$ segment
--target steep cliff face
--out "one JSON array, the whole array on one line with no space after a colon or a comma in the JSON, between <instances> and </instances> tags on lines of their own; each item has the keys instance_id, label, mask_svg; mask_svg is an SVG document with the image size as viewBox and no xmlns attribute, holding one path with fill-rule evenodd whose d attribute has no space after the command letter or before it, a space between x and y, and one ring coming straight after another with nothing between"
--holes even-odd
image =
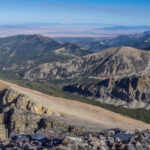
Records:
<instances>
[{"instance_id":1,"label":"steep cliff face","mask_svg":"<svg viewBox=\"0 0 150 150\"><path fill-rule=\"evenodd\" d=\"M117 105L119 105L132 108L143 108L150 109L150 104L149 106L150 100L150 78L148 77L137 77L131 76L133 77L115 78L111 78L99 81L100 82L91 82L83 84L79 84L69 85L64 87L63 90L72 93L77 93L86 96L92 97L96 97L98 100L103 102L106 103Z\"/></svg>"}]
</instances>

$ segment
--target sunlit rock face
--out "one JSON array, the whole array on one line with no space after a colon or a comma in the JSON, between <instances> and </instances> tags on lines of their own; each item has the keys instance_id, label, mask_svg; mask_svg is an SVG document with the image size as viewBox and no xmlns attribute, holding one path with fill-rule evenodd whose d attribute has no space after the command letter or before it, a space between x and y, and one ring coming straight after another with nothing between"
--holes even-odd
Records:
<instances>
[{"instance_id":1,"label":"sunlit rock face","mask_svg":"<svg viewBox=\"0 0 150 150\"><path fill-rule=\"evenodd\" d=\"M1 138L8 137L11 132L22 133L34 133L34 131L38 130L40 121L46 114L49 115L53 113L52 111L36 103L31 97L20 92L14 89L8 88L9 89L5 89L0 92L0 135Z\"/></svg>"}]
</instances>

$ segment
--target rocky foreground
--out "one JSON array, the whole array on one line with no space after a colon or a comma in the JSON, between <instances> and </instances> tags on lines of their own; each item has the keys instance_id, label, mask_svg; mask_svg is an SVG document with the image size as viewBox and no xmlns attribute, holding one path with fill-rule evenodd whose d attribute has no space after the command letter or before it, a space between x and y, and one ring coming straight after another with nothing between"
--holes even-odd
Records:
<instances>
[{"instance_id":1,"label":"rocky foreground","mask_svg":"<svg viewBox=\"0 0 150 150\"><path fill-rule=\"evenodd\" d=\"M150 125L107 110L94 106L61 98L57 98L35 91L24 88L18 86L4 81L0 81L0 145L0 149L27 149L36 150L41 149L78 150L96 150L94 149L109 150L116 149L118 150L123 149L132 150L136 149L140 150L146 150L150 149L150 130L145 129L150 129Z\"/></svg>"},{"instance_id":2,"label":"rocky foreground","mask_svg":"<svg viewBox=\"0 0 150 150\"><path fill-rule=\"evenodd\" d=\"M132 132L128 130L121 130L117 128L115 129L107 129L102 131L98 133L85 133L79 132L75 134L67 132L63 132L57 133L59 132L48 131L44 133L28 135L12 136L11 138L3 140L0 140L0 149L5 149L9 148L14 149L30 149L34 150L41 149L46 149L73 150L79 150L77 149L84 150L92 150L90 149L97 150L95 149L104 150L134 150L149 150L150 148L150 130L141 131L137 129L133 132L132 130Z\"/></svg>"}]
</instances>

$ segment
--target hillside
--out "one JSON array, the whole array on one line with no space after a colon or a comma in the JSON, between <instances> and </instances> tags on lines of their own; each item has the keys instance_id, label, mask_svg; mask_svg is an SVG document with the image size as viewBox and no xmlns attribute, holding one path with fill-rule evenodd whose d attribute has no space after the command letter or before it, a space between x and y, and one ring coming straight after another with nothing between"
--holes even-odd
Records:
<instances>
[{"instance_id":1,"label":"hillside","mask_svg":"<svg viewBox=\"0 0 150 150\"><path fill-rule=\"evenodd\" d=\"M1 89L0 95L2 100L0 106L2 111L0 115L0 119L5 121L0 124L1 128L0 133L1 136L5 135L6 128L10 134L20 132L27 134L33 132L37 126L36 124L43 118L50 117L55 119L59 119L60 123L62 119L66 127L70 125L81 129L82 126L84 126L83 130L93 131L95 130L97 131L101 129L108 128L117 128L128 129L133 130L131 129L139 128L143 129L150 128L150 125L147 124L112 112L99 107L93 106L79 102L74 101L61 98L58 98L44 94L39 92L24 88L18 86L11 83L0 80L0 91ZM27 125L27 121L31 125ZM21 122L18 120L22 118ZM40 116L37 115L40 114ZM15 126L12 125L15 124ZM48 126L48 121L47 124Z\"/></svg>"},{"instance_id":2,"label":"hillside","mask_svg":"<svg viewBox=\"0 0 150 150\"><path fill-rule=\"evenodd\" d=\"M24 79L27 79L31 81L48 81L59 80L60 83L66 80L71 80L77 83L71 83L68 85L64 86L63 91L71 93L75 93L89 97L96 98L99 102L110 104L122 106L130 108L139 108L150 109L149 102L149 96L150 80L149 76L150 72L150 52L129 47L118 47L114 48L111 48L92 54L66 61L67 62L59 63L60 62L42 64L30 70L25 73Z\"/></svg>"},{"instance_id":3,"label":"hillside","mask_svg":"<svg viewBox=\"0 0 150 150\"><path fill-rule=\"evenodd\" d=\"M54 62L59 61L59 62L77 57L92 53L90 51L81 47L72 44L66 43L68 44L62 44L56 41L44 36L34 34L36 35L21 35L3 38L0 38L0 69L5 72L10 71L9 74L11 74L11 71L16 72L20 75L27 69L31 68L39 64L49 62Z\"/></svg>"},{"instance_id":4,"label":"hillside","mask_svg":"<svg viewBox=\"0 0 150 150\"><path fill-rule=\"evenodd\" d=\"M106 79L112 77L117 77L119 78L127 76L136 75L142 75L146 76L149 74L150 68L149 63L150 59L150 52L136 49L135 48L127 47L118 47L114 48L106 49L100 52L84 56L84 57L77 58L61 63L57 62L55 63L50 63L42 64L26 72L24 78L27 79L36 81L37 80L47 80L62 79L60 80L67 79L80 78L80 77L84 78L101 79Z\"/></svg>"},{"instance_id":5,"label":"hillside","mask_svg":"<svg viewBox=\"0 0 150 150\"><path fill-rule=\"evenodd\" d=\"M108 149L113 148L117 148L124 149L130 147L134 143L138 142L138 145L134 145L135 149L140 147L144 148L149 142L150 133L149 132L150 125L121 115L101 108L96 106L93 106L79 102L76 102L68 99L58 98L51 96L35 91L23 88L13 84L0 80L0 94L1 100L0 109L2 110L0 114L0 144L3 149L13 148L36 149L47 149L51 148L58 149L73 149L77 148L80 149L81 147L85 149L98 149L102 147ZM9 136L11 138L4 139Z\"/></svg>"}]
</instances>

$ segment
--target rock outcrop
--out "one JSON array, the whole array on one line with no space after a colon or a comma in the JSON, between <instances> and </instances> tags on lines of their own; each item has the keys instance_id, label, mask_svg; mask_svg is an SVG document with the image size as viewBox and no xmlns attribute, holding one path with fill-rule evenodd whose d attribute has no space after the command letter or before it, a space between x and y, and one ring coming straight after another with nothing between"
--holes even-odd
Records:
<instances>
[{"instance_id":1,"label":"rock outcrop","mask_svg":"<svg viewBox=\"0 0 150 150\"><path fill-rule=\"evenodd\" d=\"M54 115L52 111L38 104L30 97L12 88L8 88L3 90L0 92L0 138L6 138L12 136L10 135L28 134L35 133L42 129L44 129L48 127L52 129L53 130L59 130L62 128L68 130L69 127L70 126L62 122L61 124L61 118L56 118L58 117ZM55 125L55 127L52 126Z\"/></svg>"},{"instance_id":2,"label":"rock outcrop","mask_svg":"<svg viewBox=\"0 0 150 150\"><path fill-rule=\"evenodd\" d=\"M38 123L42 117L42 115L50 113L50 111L44 107L40 105L39 106L36 102L32 101L32 99L24 94L20 93L17 90L9 88L7 89L5 89L0 92L0 135L3 137L7 137L12 131L18 133L30 133L35 131L38 127Z\"/></svg>"},{"instance_id":3,"label":"rock outcrop","mask_svg":"<svg viewBox=\"0 0 150 150\"><path fill-rule=\"evenodd\" d=\"M68 132L75 132L81 130L77 127L73 127L64 119L60 117L52 111L40 105L31 97L23 92L17 90L13 88L9 88L2 90L0 93L0 138L7 138L14 135L27 134L33 134L39 132L48 128L49 130L54 131L60 132L64 131Z\"/></svg>"},{"instance_id":4,"label":"rock outcrop","mask_svg":"<svg viewBox=\"0 0 150 150\"><path fill-rule=\"evenodd\" d=\"M14 135L27 134L32 134L49 130L53 132L68 132L75 133L80 131L95 130L96 130L100 127L94 128L92 124L88 126L87 124L88 120L86 121L81 120L74 116L75 117L71 119L71 114L67 116L64 114L60 114L56 113L49 108L49 106L45 107L39 104L33 96L28 96L31 94L25 94L25 92L19 90L14 88L5 88L7 89L3 89L0 93L0 138L6 138Z\"/></svg>"},{"instance_id":5,"label":"rock outcrop","mask_svg":"<svg viewBox=\"0 0 150 150\"><path fill-rule=\"evenodd\" d=\"M69 85L64 87L63 90L72 93L76 93L89 97L94 97L98 100L105 103L111 104L118 105L131 108L141 108L150 109L150 84L150 78L148 77L142 77L130 76L132 77L116 78L111 78L99 81L98 83L97 81L93 82L93 81L88 83L80 84Z\"/></svg>"}]
</instances>

